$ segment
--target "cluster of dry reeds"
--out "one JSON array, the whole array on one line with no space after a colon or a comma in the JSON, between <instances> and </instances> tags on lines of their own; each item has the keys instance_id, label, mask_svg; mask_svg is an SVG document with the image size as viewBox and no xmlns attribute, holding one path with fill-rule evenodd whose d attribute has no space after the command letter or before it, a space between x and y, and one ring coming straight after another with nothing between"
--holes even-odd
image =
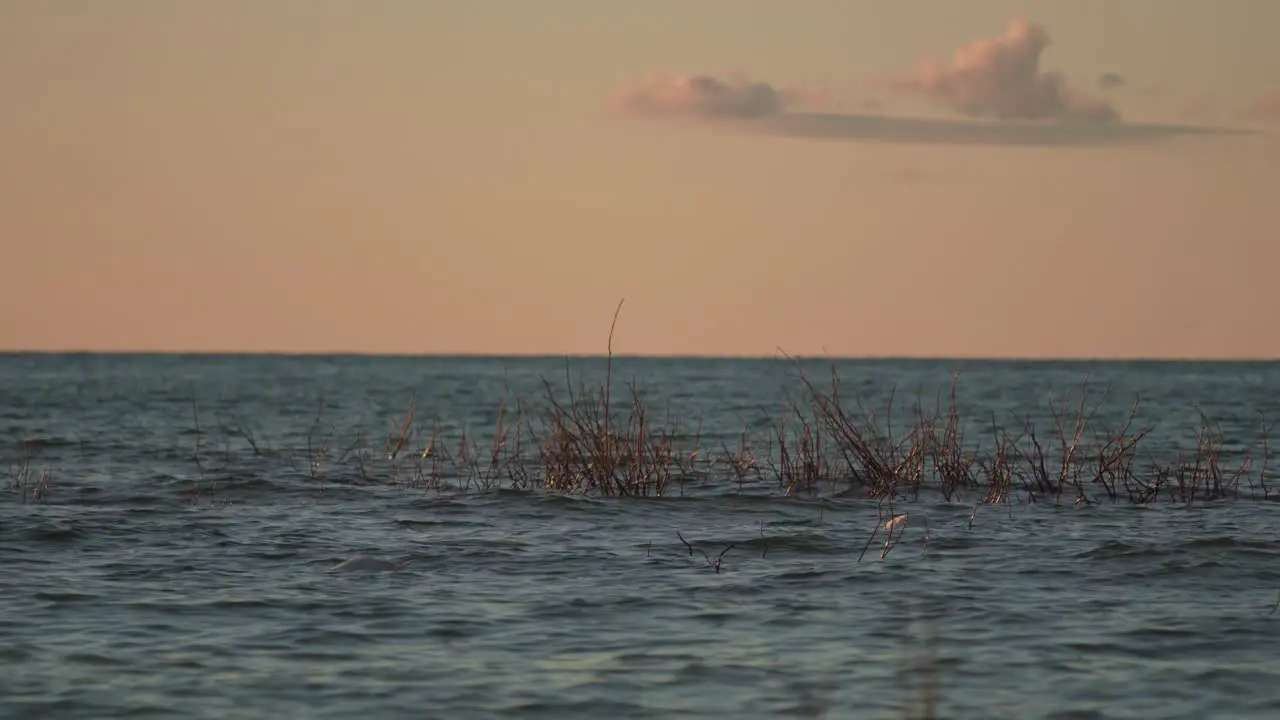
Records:
<instances>
[{"instance_id":1,"label":"cluster of dry reeds","mask_svg":"<svg viewBox=\"0 0 1280 720\"><path fill-rule=\"evenodd\" d=\"M811 402L808 415L796 406L791 414L799 425L790 450L783 429L778 429L781 463L774 471L789 494L827 481L831 490L880 499L919 498L923 491L936 491L946 501L971 499L980 504L1069 500L1077 504L1092 504L1100 501L1146 503L1163 499L1183 503L1242 497L1269 498L1267 470L1271 460L1266 421L1260 422L1260 451L1255 474L1253 454L1239 454L1228 460L1222 430L1202 413L1194 450L1169 460L1142 454L1141 445L1151 432L1151 426L1135 427L1140 403L1134 402L1124 423L1114 431L1095 429L1093 421L1103 401L1089 408L1087 382L1076 405L1051 406L1052 427L1042 436L1029 418L1015 435L992 419L989 446L984 449L980 441L968 446L957 407L954 377L947 407L927 414L919 403L906 430L895 436L892 420L892 394L883 426L855 400L853 411L841 396L840 378L833 371L829 387L822 389L801 374Z\"/></svg>"},{"instance_id":2,"label":"cluster of dry reeds","mask_svg":"<svg viewBox=\"0 0 1280 720\"><path fill-rule=\"evenodd\" d=\"M42 466L37 473L33 466L39 451L39 442L25 438L19 442L18 459L9 484L11 490L15 492L21 504L31 504L38 503L48 495L53 484L53 475L47 466Z\"/></svg>"},{"instance_id":3,"label":"cluster of dry reeds","mask_svg":"<svg viewBox=\"0 0 1280 720\"><path fill-rule=\"evenodd\" d=\"M1134 403L1126 420L1114 431L1095 430L1092 422L1100 404L1088 407L1084 391L1076 403L1052 407L1050 427L1042 428L1029 420L1001 425L992 419L989 430L972 440L965 432L979 426L961 421L953 382L946 403L940 397L930 412L917 402L906 422L896 423L892 394L882 418L845 394L836 372L822 385L799 373L805 393L771 421L768 433L740 433L735 442L704 447L700 422L687 431L669 417L658 417L633 383L621 398L613 396L611 371L602 387L557 389L544 380L544 395L533 402L502 400L492 429L478 436L465 431L449 439L438 424L428 429L417 424L414 399L386 435L375 440L361 431L343 443L331 425L322 422L323 402L310 428L291 451L273 451L242 421L204 429L193 406L196 492L210 493L248 469L232 448L234 438L259 461L275 457L298 469L298 456L305 453L302 474L322 488L332 483L376 483L439 491L513 489L614 497L669 496L710 489L791 497L843 496L892 501L915 500L926 494L977 506L1025 503L1171 502L1188 503L1240 497L1269 498L1271 455L1264 422L1254 453L1226 452L1222 430L1202 414L1193 449L1164 458L1143 448L1151 427L1136 427L1139 405ZM48 493L53 478L48 469L37 471L25 444L11 483L24 502L36 502Z\"/></svg>"},{"instance_id":4,"label":"cluster of dry reeds","mask_svg":"<svg viewBox=\"0 0 1280 720\"><path fill-rule=\"evenodd\" d=\"M979 426L961 421L953 377L945 408L939 396L930 412L917 401L907 422L896 426L892 391L882 419L856 396L848 398L833 367L829 381L819 384L798 370L805 394L789 403L761 437L741 432L733 446L703 447L701 421L688 434L670 417L657 417L633 382L622 399L613 395L612 326L603 385L590 389L567 380L563 396L544 379L544 395L533 403L503 398L492 431L447 439L438 422L428 432L416 422L416 403L411 396L405 416L395 419L379 446L360 430L350 442L338 442L333 426L323 422L323 399L308 432L291 451L273 451L240 419L221 424L211 447L193 401L195 492L197 499L249 469L232 451L232 439L242 440L260 470L262 459L283 458L295 469L298 454L305 452L304 476L322 488L331 483L381 483L435 491L512 489L614 497L670 496L710 487L788 497L830 495L876 499L886 508L880 524L895 517L891 503L928 494L977 507L1015 503L1194 502L1243 497L1269 498L1268 469L1271 459L1265 422L1261 424L1260 450L1252 454L1227 453L1221 429L1202 415L1194 449L1169 458L1142 451L1152 428L1136 426L1139 406L1135 401L1125 422L1112 432L1092 427L1102 401L1089 408L1087 383L1076 403L1052 406L1050 428L1039 428L1029 418L1013 423L1016 433L992 417L989 431L972 442L965 432ZM25 449L12 484L27 503L46 496L52 479L47 469L36 477Z\"/></svg>"},{"instance_id":5,"label":"cluster of dry reeds","mask_svg":"<svg viewBox=\"0 0 1280 720\"><path fill-rule=\"evenodd\" d=\"M547 382L539 413L519 401L513 414L504 400L485 450L465 432L452 453L435 431L414 452L413 406L384 442L382 479L419 488L456 490L508 488L601 496L662 496L685 493L690 485L796 496L835 495L883 500L915 500L930 492L945 500L987 505L1043 502L1085 504L1104 502L1148 503L1161 500L1183 503L1270 495L1267 473L1271 458L1266 424L1262 422L1256 467L1253 454L1226 454L1221 429L1203 416L1193 451L1162 460L1141 451L1151 427L1135 427L1139 406L1134 403L1125 422L1116 431L1093 431L1091 423L1101 404L1087 407L1087 384L1076 404L1052 407L1052 425L1046 434L1026 419L1015 434L992 420L990 437L969 443L957 406L954 377L945 409L940 400L929 413L918 402L904 430L894 429L892 395L882 422L857 399L844 398L840 378L833 370L829 384L820 386L800 373L807 397L790 405L765 437L750 438L744 431L735 446L702 447L700 424L688 434L669 418L657 420L633 384L622 404L611 396L610 380L592 392L570 386L565 400ZM359 479L372 480L371 459L358 442L340 455L355 465ZM328 444L315 451L308 439L309 467L314 478Z\"/></svg>"}]
</instances>

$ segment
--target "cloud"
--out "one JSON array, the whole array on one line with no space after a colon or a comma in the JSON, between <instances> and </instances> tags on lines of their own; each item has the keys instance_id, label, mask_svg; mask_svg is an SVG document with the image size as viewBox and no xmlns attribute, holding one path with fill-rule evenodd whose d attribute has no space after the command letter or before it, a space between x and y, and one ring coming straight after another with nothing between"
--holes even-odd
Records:
<instances>
[{"instance_id":1,"label":"cloud","mask_svg":"<svg viewBox=\"0 0 1280 720\"><path fill-rule=\"evenodd\" d=\"M796 93L776 89L768 83L755 82L742 78L721 79L710 75L668 74L654 73L627 84L616 93L611 103L614 109L627 114L649 117L735 118L743 119L758 118L778 114L798 99Z\"/></svg>"},{"instance_id":2,"label":"cloud","mask_svg":"<svg viewBox=\"0 0 1280 720\"><path fill-rule=\"evenodd\" d=\"M797 138L892 143L1064 147L1147 143L1183 136L1251 134L1247 131L1181 124L1139 124L1122 122L1119 112L1107 101L1073 90L1059 73L1040 69L1041 56L1051 41L1044 27L1014 18L1001 35L959 47L950 61L924 60L913 73L891 77L880 89L923 95L968 117L948 119L897 116L883 112L880 97L845 106L850 112L829 112L827 93L777 85L736 76L719 76L705 73L651 74L623 84L609 100L609 107L620 114L652 120L693 119L704 125L751 134ZM1254 103L1253 114L1280 119L1280 92ZM1110 71L1097 78L1102 89L1128 87L1129 79Z\"/></svg>"},{"instance_id":3,"label":"cloud","mask_svg":"<svg viewBox=\"0 0 1280 720\"><path fill-rule=\"evenodd\" d=\"M1044 27L1015 17L1001 35L977 41L957 49L948 63L933 59L922 60L914 72L891 82L893 89L923 95L964 115L1002 120L1043 120L1105 122L1119 120L1119 114L1109 102L1087 96L1069 87L1061 74L1040 69L1041 56L1052 40Z\"/></svg>"},{"instance_id":4,"label":"cloud","mask_svg":"<svg viewBox=\"0 0 1280 720\"><path fill-rule=\"evenodd\" d=\"M1280 122L1280 90L1275 90L1257 97L1248 105L1240 110L1240 115L1247 119L1274 122Z\"/></svg>"},{"instance_id":5,"label":"cloud","mask_svg":"<svg viewBox=\"0 0 1280 720\"><path fill-rule=\"evenodd\" d=\"M1123 86L1127 83L1125 77L1115 72L1108 72L1101 75L1098 80L1099 87L1104 90L1118 88Z\"/></svg>"}]
</instances>

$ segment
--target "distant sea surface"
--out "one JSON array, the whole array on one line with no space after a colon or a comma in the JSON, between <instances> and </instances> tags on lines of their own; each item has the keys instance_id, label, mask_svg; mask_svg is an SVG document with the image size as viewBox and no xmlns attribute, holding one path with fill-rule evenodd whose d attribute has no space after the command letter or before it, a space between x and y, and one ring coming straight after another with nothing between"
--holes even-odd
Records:
<instances>
[{"instance_id":1,"label":"distant sea surface","mask_svg":"<svg viewBox=\"0 0 1280 720\"><path fill-rule=\"evenodd\" d=\"M484 452L506 396L505 416L545 409L546 382L567 403L566 384L604 380L604 358L430 358L0 354L0 460L6 471L0 510L0 718L903 718L934 696L937 717L957 719L1280 718L1280 511L1257 487L1263 422L1280 417L1280 363L833 361L851 400L858 391L869 410L889 402L944 406L954 373L969 445L988 448L991 428L1031 419L1052 435L1051 409L1087 390L1104 428L1118 425L1139 397L1138 421L1152 427L1145 451L1170 463L1194 448L1202 411L1221 432L1226 460L1251 463L1238 498L1194 503L1026 502L981 507L931 496L894 504L910 517L898 543L882 559L879 537L858 560L879 517L877 502L846 493L784 497L768 474L743 486L712 474L650 498L607 498L510 489L458 489L447 471L441 488L414 486L410 473L388 475L386 456L414 408L404 468L421 459L431 436L454 456L464 433ZM784 360L614 358L613 397L626 399L633 380L656 422L677 421L710 452L738 451L744 434L758 442L805 392L795 365ZM330 568L358 553L408 565L397 572L332 572ZM813 359L803 366L814 384L827 383L832 363ZM909 411L877 417L906 427Z\"/></svg>"}]
</instances>

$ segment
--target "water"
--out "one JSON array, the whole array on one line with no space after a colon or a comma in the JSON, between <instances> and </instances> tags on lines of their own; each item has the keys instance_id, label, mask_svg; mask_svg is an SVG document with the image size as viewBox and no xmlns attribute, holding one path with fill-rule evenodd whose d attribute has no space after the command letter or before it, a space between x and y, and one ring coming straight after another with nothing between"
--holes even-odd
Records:
<instances>
[{"instance_id":1,"label":"water","mask_svg":"<svg viewBox=\"0 0 1280 720\"><path fill-rule=\"evenodd\" d=\"M880 538L857 560L877 519L876 503L852 496L780 498L776 484L694 481L662 498L588 498L512 490L415 490L408 472L389 483L383 443L400 429L414 397L414 457L434 428L452 443L466 430L484 447L504 393L536 403L544 378L563 391L567 364L556 359L0 356L0 418L8 476L0 507L0 716L8 718L207 717L549 718L808 717L902 718L937 686L938 718L1271 718L1280 714L1280 612L1269 616L1280 589L1280 507L1241 483L1239 499L1185 504L1040 503L980 508L931 496L895 504L911 518L901 540L882 560ZM1140 419L1156 423L1146 446L1154 457L1194 447L1198 408L1220 423L1231 460L1257 444L1262 416L1280 417L1280 364L1053 363L879 361L839 363L839 374L873 406L896 384L897 397L933 401L959 369L958 401L971 419L972 443L1016 414L1046 419L1050 400L1068 397L1085 382L1112 389L1098 416L1115 423L1141 394ZM634 378L658 415L678 417L690 433L701 417L703 445L736 450L743 430L758 437L801 390L792 365L777 360L617 360L612 371L619 385ZM401 572L331 573L329 568L359 552L410 564ZM47 467L53 477L39 502L25 503L10 485L26 449L31 488ZM603 360L573 360L570 378L600 379ZM350 450L360 436L369 448L363 473ZM332 448L321 463L311 461L322 444ZM717 572L707 564L729 545Z\"/></svg>"}]
</instances>

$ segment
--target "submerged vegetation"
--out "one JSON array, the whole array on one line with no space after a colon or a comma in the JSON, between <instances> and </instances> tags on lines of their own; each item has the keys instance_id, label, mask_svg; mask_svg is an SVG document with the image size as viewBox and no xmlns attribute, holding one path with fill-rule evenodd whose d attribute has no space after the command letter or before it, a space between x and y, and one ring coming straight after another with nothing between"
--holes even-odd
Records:
<instances>
[{"instance_id":1,"label":"submerged vegetation","mask_svg":"<svg viewBox=\"0 0 1280 720\"><path fill-rule=\"evenodd\" d=\"M50 491L53 481L53 476L48 466L42 466L37 470L34 464L41 443L28 439L24 439L19 442L17 463L12 475L10 487L21 504L32 504L40 502Z\"/></svg>"},{"instance_id":2,"label":"submerged vegetation","mask_svg":"<svg viewBox=\"0 0 1280 720\"><path fill-rule=\"evenodd\" d=\"M1076 401L1051 408L1051 427L1041 428L1028 418L1012 425L991 419L988 432L971 440L967 432L976 425L961 420L953 380L947 401L928 411L919 401L902 429L894 426L892 397L882 420L858 399L847 400L834 369L828 382L820 385L799 373L806 394L769 419L766 433L741 432L735 442L705 443L700 422L687 427L668 417L659 418L633 382L622 398L612 396L610 382L593 389L568 385L563 397L548 381L540 403L501 401L493 428L484 435L463 431L450 439L436 426L428 430L416 425L414 400L385 437L373 442L361 432L339 448L318 412L304 441L306 479L315 483L384 484L441 493L508 489L613 498L671 497L712 491L794 498L859 498L891 503L925 498L983 506L1043 503L1079 505L1169 502L1187 504L1229 499L1270 499L1274 490L1268 472L1272 459L1266 422L1260 419L1255 447L1248 452L1241 443L1229 444L1220 427L1201 413L1193 448L1161 453L1144 447L1152 427L1137 425L1138 402L1115 430L1095 428L1094 418L1103 400L1089 405L1087 384ZM231 453L208 452L223 464L206 467L198 448L194 459L201 477L211 482L233 478ZM246 425L223 427L224 438L243 438L258 457L267 454Z\"/></svg>"},{"instance_id":3,"label":"submerged vegetation","mask_svg":"<svg viewBox=\"0 0 1280 720\"><path fill-rule=\"evenodd\" d=\"M882 419L856 396L848 398L834 367L827 382L815 382L795 363L804 394L769 418L764 436L742 432L734 444L704 445L700 420L689 430L671 417L659 417L633 381L621 397L614 396L611 325L604 382L598 387L574 386L566 368L565 386L560 392L545 378L540 403L503 399L485 443L465 431L450 441L435 427L428 433L416 425L414 399L375 452L362 433L334 457L332 435L320 437L322 405L306 438L307 474L311 480L337 479L332 471L346 464L350 480L401 485L435 492L510 489L621 498L679 496L708 486L785 497L855 497L884 502L914 501L929 493L946 502L974 503L974 507L1048 502L1088 505L1104 502L1140 504L1164 501L1187 504L1235 498L1269 499L1273 491L1267 473L1272 458L1266 421L1260 418L1257 445L1252 452L1229 451L1222 429L1202 413L1193 448L1164 457L1144 450L1152 426L1136 424L1140 405L1136 400L1118 428L1098 428L1095 419L1106 395L1090 406L1087 382L1076 400L1052 406L1050 427L1040 428L1028 417L1009 425L992 416L989 433L971 442L956 402L957 376L953 376L945 407L940 396L931 411L918 399L904 427L895 428L892 391ZM237 423L229 432L246 440L256 455L263 453L246 424ZM886 532L893 532L906 522L889 511Z\"/></svg>"},{"instance_id":4,"label":"submerged vegetation","mask_svg":"<svg viewBox=\"0 0 1280 720\"><path fill-rule=\"evenodd\" d=\"M198 492L235 480L238 462L233 440L257 460L275 458L296 471L304 454L303 475L317 485L378 483L438 492L510 489L617 498L680 496L710 488L783 497L842 497L911 502L930 494L944 501L994 506L1024 503L1193 503L1236 498L1269 499L1275 490L1267 471L1272 459L1266 423L1260 420L1256 447L1251 452L1229 447L1220 427L1202 415L1194 447L1165 458L1144 449L1151 427L1136 425L1138 402L1118 430L1095 430L1086 387L1075 404L1052 408L1052 427L1039 428L1029 418L1013 429L992 419L988 436L970 441L956 403L954 380L946 406L927 411L918 402L904 428L895 428L891 404L883 419L843 396L840 377L834 372L823 386L800 374L807 395L769 420L766 434L742 432L735 443L705 444L699 422L689 431L670 418L660 418L632 383L623 399L611 396L609 384L593 390L570 387L563 398L548 381L538 411L523 400L500 402L496 423L484 439L465 431L454 437L417 425L414 399L384 438L374 442L361 431L344 443L322 420L323 403L304 439L291 451L266 448L247 422L239 419L211 430L203 426L194 406L191 459ZM41 443L24 438L11 471L10 487L23 504L45 500L53 486L53 471L36 463Z\"/></svg>"},{"instance_id":5,"label":"submerged vegetation","mask_svg":"<svg viewBox=\"0 0 1280 720\"><path fill-rule=\"evenodd\" d=\"M382 438L372 439L361 429L345 442L325 420L323 399L306 433L282 449L270 447L244 418L232 416L207 429L194 398L191 406L190 486L196 499L213 494L249 471L262 473L264 462L276 461L275 470L323 488L337 484L380 484L441 493L507 489L611 498L666 497L714 491L792 498L842 497L875 500L885 507L878 527L891 535L907 522L891 505L925 498L980 507L1038 503L1078 505L1169 502L1189 504L1229 499L1271 499L1269 425L1261 417L1251 450L1242 442L1228 442L1219 426L1201 412L1193 447L1148 449L1151 426L1138 424L1140 403L1135 401L1122 421L1108 429L1095 420L1107 394L1090 404L1087 382L1075 400L1052 405L1045 428L1028 417L975 422L962 419L956 398L957 375L944 399L940 393L930 409L918 398L904 422L895 416L895 394L890 392L882 414L867 409L859 395L847 393L834 367L825 381L813 380L794 362L803 393L771 415L764 409L754 432L742 431L733 442L704 440L701 421L686 425L658 413L633 381L614 393L611 328L605 381L597 387L575 386L567 372L563 389L544 379L542 397L500 400L493 427L484 433L462 431L450 437L439 427L419 424L415 398ZM55 488L51 469L36 464L42 441L21 439L8 484L22 504L46 500Z\"/></svg>"},{"instance_id":6,"label":"submerged vegetation","mask_svg":"<svg viewBox=\"0 0 1280 720\"><path fill-rule=\"evenodd\" d=\"M1193 448L1147 450L1151 426L1138 424L1140 403L1135 401L1119 425L1102 429L1095 420L1109 392L1090 405L1087 381L1076 400L1051 405L1047 428L1027 417L976 422L962 419L956 396L957 374L944 400L940 392L930 409L918 398L904 422L894 416L896 394L891 390L882 415L868 409L856 392L850 397L833 365L828 380L813 380L792 357L803 393L771 414L763 408L756 432L741 431L734 442L704 442L701 421L687 426L667 415L661 417L633 380L615 395L612 344L620 303L610 329L604 381L596 387L573 383L566 368L565 386L559 389L544 377L541 398L502 398L493 427L483 434L464 430L449 438L437 422L430 429L419 424L414 396L383 438L373 440L361 429L345 442L325 421L323 397L305 436L273 450L240 415L221 419L211 431L202 424L197 400L191 399L191 490L196 501L235 481L248 468L242 456L248 452L255 472L262 472L264 461L277 460L280 470L323 488L336 484L381 484L440 493L506 489L612 498L667 497L714 490L789 498L837 497L876 500L882 507L877 528L890 537L904 529L908 516L893 512L893 503L931 499L983 507L1020 504L1193 503L1242 498L1271 499L1269 425L1260 417L1254 448L1226 440L1220 427L1201 412ZM23 504L46 500L54 486L52 470L35 464L42 440L22 438L8 484Z\"/></svg>"},{"instance_id":7,"label":"submerged vegetation","mask_svg":"<svg viewBox=\"0 0 1280 720\"><path fill-rule=\"evenodd\" d=\"M744 430L733 444L704 442L700 422L688 429L670 418L660 418L632 383L623 398L612 397L608 385L592 390L570 387L563 398L548 381L537 410L524 400L500 401L493 429L483 434L463 431L450 438L436 426L417 425L415 399L384 437L372 439L361 429L345 441L323 419L323 401L304 437L291 449L270 448L243 418L206 428L193 404L190 457L194 491L208 492L235 480L247 453L257 468L270 459L322 489L331 484L382 484L443 493L508 489L615 498L680 496L712 490L789 498L845 497L887 501L914 501L930 495L939 500L980 505L1199 502L1238 498L1269 499L1275 491L1267 471L1272 459L1266 423L1260 420L1256 447L1250 452L1235 444L1231 452L1219 426L1202 415L1194 447L1163 458L1143 447L1151 427L1136 425L1138 402L1118 430L1095 430L1086 387L1074 404L1052 408L1052 426L1044 430L1027 418L1012 429L991 419L988 433L970 441L957 406L954 379L946 405L928 411L918 402L904 428L895 427L891 404L883 419L843 396L840 377L834 372L822 386L799 374L807 395L768 420L768 430L754 435ZM23 502L38 502L50 493L53 471L36 463L41 443L27 438L21 442L10 485Z\"/></svg>"}]
</instances>

